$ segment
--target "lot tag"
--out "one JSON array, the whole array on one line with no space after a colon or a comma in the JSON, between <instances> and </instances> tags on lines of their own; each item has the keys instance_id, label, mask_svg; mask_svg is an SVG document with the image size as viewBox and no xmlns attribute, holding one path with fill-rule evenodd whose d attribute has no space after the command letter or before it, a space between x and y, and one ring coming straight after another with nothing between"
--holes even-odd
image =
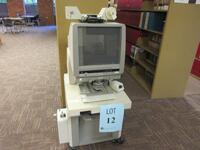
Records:
<instances>
[{"instance_id":1,"label":"lot tag","mask_svg":"<svg viewBox=\"0 0 200 150\"><path fill-rule=\"evenodd\" d=\"M114 132L121 131L122 129L124 114L124 105L122 104L113 104L109 105L105 105L101 106L100 115L99 128L99 132Z\"/></svg>"}]
</instances>

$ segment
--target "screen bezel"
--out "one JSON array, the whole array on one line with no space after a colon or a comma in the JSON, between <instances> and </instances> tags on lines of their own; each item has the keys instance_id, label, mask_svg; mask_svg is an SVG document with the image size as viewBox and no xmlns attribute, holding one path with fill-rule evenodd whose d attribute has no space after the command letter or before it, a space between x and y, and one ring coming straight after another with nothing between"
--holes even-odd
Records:
<instances>
[{"instance_id":1,"label":"screen bezel","mask_svg":"<svg viewBox=\"0 0 200 150\"><path fill-rule=\"evenodd\" d=\"M73 45L74 51L73 49L74 56L73 54L74 64L74 72L75 76L79 76L80 71L84 71L101 70L106 70L119 69L119 74L123 73L124 69L125 59L125 43L126 39L125 34L126 28L125 30L125 25L117 23L105 23L99 24L81 23L77 23L73 25ZM98 65L80 66L79 65L79 56L78 41L78 28L81 27L95 27L100 28L104 27L113 28L120 28L121 32L121 47L120 60L119 64L112 64Z\"/></svg>"}]
</instances>

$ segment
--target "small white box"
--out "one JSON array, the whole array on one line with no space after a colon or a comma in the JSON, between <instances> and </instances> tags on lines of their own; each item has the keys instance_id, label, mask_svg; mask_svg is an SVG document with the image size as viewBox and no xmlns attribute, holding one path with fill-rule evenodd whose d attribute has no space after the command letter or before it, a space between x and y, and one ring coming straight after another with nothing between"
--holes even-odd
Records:
<instances>
[{"instance_id":1,"label":"small white box","mask_svg":"<svg viewBox=\"0 0 200 150\"><path fill-rule=\"evenodd\" d=\"M57 120L58 130L59 140L60 144L68 143L69 142L68 135L68 119L67 112L68 112L67 108L63 108L65 109L58 109L57 112Z\"/></svg>"}]
</instances>

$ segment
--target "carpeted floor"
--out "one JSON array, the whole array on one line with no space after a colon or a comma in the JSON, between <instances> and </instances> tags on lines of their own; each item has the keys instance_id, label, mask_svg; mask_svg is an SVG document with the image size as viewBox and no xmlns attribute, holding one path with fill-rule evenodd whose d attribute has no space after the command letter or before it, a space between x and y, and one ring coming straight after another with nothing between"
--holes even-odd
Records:
<instances>
[{"instance_id":1,"label":"carpeted floor","mask_svg":"<svg viewBox=\"0 0 200 150\"><path fill-rule=\"evenodd\" d=\"M56 36L55 27L41 27L43 28L33 29L27 32L18 34L1 34L3 44L0 48L0 150L52 150L60 148L61 150L65 146L60 146L57 141L57 136L56 119L53 115L60 106L59 95L59 82L58 57L58 53L56 43Z\"/></svg>"},{"instance_id":2,"label":"carpeted floor","mask_svg":"<svg viewBox=\"0 0 200 150\"><path fill-rule=\"evenodd\" d=\"M10 34L0 34L3 39L4 44L0 48L0 150L64 150L68 146L59 144L57 134L56 119L53 115L60 106L59 95L60 88L59 84L58 53L56 43L55 27L42 27L33 29L28 32L14 35ZM149 100L148 95L126 72L122 80L125 85L127 94L133 100L133 109L126 112L125 119L124 130L123 134L126 138L124 145L114 145L110 142L96 144L80 147L80 150L200 150L200 88L200 82L192 78L188 86L185 98L158 100Z\"/></svg>"}]
</instances>

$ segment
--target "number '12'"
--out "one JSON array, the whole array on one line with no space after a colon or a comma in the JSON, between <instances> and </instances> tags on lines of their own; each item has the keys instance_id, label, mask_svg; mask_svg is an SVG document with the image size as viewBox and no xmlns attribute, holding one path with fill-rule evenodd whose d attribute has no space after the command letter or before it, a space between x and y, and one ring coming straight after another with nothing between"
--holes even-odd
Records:
<instances>
[{"instance_id":1,"label":"number '12'","mask_svg":"<svg viewBox=\"0 0 200 150\"><path fill-rule=\"evenodd\" d=\"M115 123L115 117L111 117L113 118L107 118L107 122L108 124L113 123Z\"/></svg>"}]
</instances>

